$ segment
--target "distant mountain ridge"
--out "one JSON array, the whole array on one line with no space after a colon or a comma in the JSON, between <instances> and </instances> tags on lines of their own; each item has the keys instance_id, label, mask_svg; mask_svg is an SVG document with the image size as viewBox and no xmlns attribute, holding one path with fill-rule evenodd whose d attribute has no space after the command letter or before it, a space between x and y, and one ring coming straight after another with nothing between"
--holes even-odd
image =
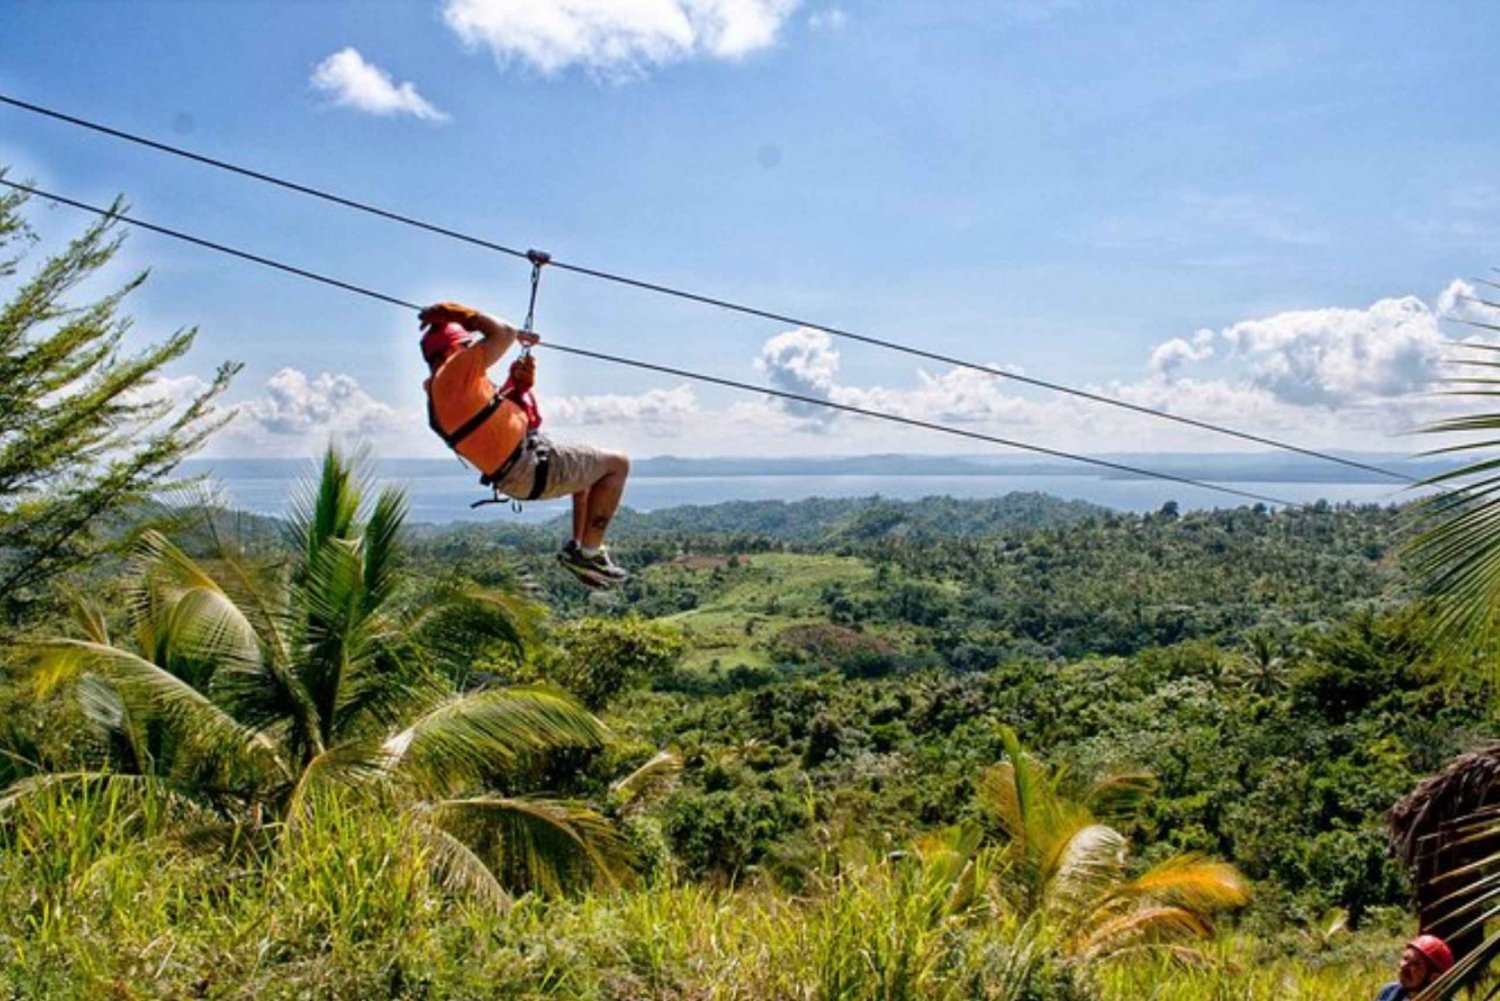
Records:
<instances>
[{"instance_id":1,"label":"distant mountain ridge","mask_svg":"<svg viewBox=\"0 0 1500 1001\"><path fill-rule=\"evenodd\" d=\"M669 455L634 459L631 474L638 478L680 478L802 476L940 476L1073 475L1129 479L1142 477L1081 463L1010 455L928 455L895 453L828 457L681 457ZM1095 457L1176 476L1220 482L1391 483L1393 478L1307 456L1278 452L1255 453L1106 453ZM246 477L289 477L311 468L312 459L194 459L184 465L187 472ZM1414 459L1400 454L1340 452L1339 456L1418 479L1451 469L1454 462L1429 458ZM383 476L416 478L452 474L460 468L454 459L396 459L377 460L376 466Z\"/></svg>"}]
</instances>

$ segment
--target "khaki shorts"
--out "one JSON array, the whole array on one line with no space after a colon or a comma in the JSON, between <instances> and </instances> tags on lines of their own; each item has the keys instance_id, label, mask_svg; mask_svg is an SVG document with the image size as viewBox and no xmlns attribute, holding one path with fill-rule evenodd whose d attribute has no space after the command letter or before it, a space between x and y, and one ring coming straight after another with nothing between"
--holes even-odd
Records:
<instances>
[{"instance_id":1,"label":"khaki shorts","mask_svg":"<svg viewBox=\"0 0 1500 1001\"><path fill-rule=\"evenodd\" d=\"M554 442L537 435L548 443L551 453L547 482L543 491L535 500L555 499L586 491L607 474L613 452L589 446ZM520 500L528 498L535 486L536 453L528 447L523 453L506 477L498 486L501 493Z\"/></svg>"}]
</instances>

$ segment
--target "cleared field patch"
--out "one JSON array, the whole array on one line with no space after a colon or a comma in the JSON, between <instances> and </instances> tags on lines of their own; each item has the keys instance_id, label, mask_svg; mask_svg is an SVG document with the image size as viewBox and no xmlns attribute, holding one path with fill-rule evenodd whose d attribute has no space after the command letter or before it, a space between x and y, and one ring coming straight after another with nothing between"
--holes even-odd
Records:
<instances>
[{"instance_id":1,"label":"cleared field patch","mask_svg":"<svg viewBox=\"0 0 1500 1001\"><path fill-rule=\"evenodd\" d=\"M687 670L705 670L715 665L728 669L739 665L758 667L771 664L770 641L789 627L818 625L828 622L823 590L837 582L853 590L873 580L874 570L859 559L838 556L773 553L739 558L739 565L699 569L682 562L666 571L703 579L706 598L698 607L664 618L683 627L690 646L683 663Z\"/></svg>"}]
</instances>

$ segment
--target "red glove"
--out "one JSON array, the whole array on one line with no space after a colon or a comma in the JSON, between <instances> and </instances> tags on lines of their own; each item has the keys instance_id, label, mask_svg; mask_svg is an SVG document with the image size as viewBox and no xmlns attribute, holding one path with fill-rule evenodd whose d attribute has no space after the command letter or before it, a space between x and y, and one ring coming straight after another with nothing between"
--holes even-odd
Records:
<instances>
[{"instance_id":1,"label":"red glove","mask_svg":"<svg viewBox=\"0 0 1500 1001\"><path fill-rule=\"evenodd\" d=\"M419 313L419 319L424 325L438 326L451 322L459 323L465 330L473 331L479 316L479 311L456 302L441 302L428 306Z\"/></svg>"}]
</instances>

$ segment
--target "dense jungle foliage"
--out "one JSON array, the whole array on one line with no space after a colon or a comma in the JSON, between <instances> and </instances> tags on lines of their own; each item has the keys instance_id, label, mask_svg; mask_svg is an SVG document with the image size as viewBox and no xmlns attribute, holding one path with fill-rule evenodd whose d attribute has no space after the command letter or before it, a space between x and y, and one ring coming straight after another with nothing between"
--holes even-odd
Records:
<instances>
[{"instance_id":1,"label":"dense jungle foliage","mask_svg":"<svg viewBox=\"0 0 1500 1001\"><path fill-rule=\"evenodd\" d=\"M36 658L12 646L0 728L4 826L0 826L0 982L16 993L392 996L1132 997L1149 982L1173 997L1325 997L1350 988L1374 991L1409 920L1407 877L1388 851L1384 812L1421 777L1493 733L1490 689L1426 638L1425 612L1387 556L1402 515L1392 508L1343 506L1125 515L1028 495L991 502L899 504L881 501L735 506L756 529L680 534L681 523L727 520L712 509L633 516L619 550L636 575L619 594L580 593L551 562L554 530L472 526L420 530L406 546L387 524L380 601L400 636L357 616L369 668L429 679L393 695L366 698L371 722L337 713L349 741L321 756L303 739L293 784L222 747L169 737L189 712L180 706L147 726L151 689L99 663L72 678L104 677L116 686L37 685ZM347 495L321 516L315 503L287 526L222 514L182 520L175 547L150 534L129 559L91 573L92 617L75 626L61 600L27 626L30 639L88 636L141 643L141 595L149 594L179 649L201 649L184 595L208 581L247 610L251 591L233 572L293 590L261 601L326 620L332 609L308 601L312 535L357 542L368 518L398 520L393 498L364 509ZM1048 900L1056 884L1018 856L1016 826L1063 840L1107 829L1098 858L1128 858L1114 880L1139 880L1160 867L1196 887L1165 898L1230 931L1183 966L1152 950L1138 957ZM561 689L579 705L432 743L450 766L481 745L511 765L459 769L465 782L385 779L391 732L434 705ZM278 675L269 663L248 697L244 676L265 638L233 654L218 618L213 644L233 687L194 682L214 705L275 707ZM1056 805L1022 822L1002 823L993 769L1017 761ZM592 883L634 889L565 892Z\"/></svg>"},{"instance_id":2,"label":"dense jungle foliage","mask_svg":"<svg viewBox=\"0 0 1500 1001\"><path fill-rule=\"evenodd\" d=\"M794 535L698 537L692 553L638 517L630 550L645 566L622 598L579 609L571 631L587 628L686 648L680 660L663 653L647 689L624 694L609 707L615 726L651 745L677 747L688 763L680 787L664 804L664 826L678 861L693 875L733 879L764 870L795 883L818 825L832 823L898 841L966 816L978 770L1001 757L1000 729L1012 725L1025 743L1082 775L1130 765L1153 772L1160 787L1130 833L1160 849L1200 851L1235 860L1258 884L1255 914L1272 926L1310 922L1338 907L1357 925L1375 909L1404 904L1403 876L1387 850L1382 813L1419 778L1493 732L1489 689L1453 681L1460 669L1427 641L1422 605L1409 600L1388 552L1402 515L1390 507L1322 505L1278 514L1259 509L1128 515L1019 495L999 502L941 502L965 514L962 538L923 531L929 504L816 502L820 519L787 517L784 504L739 505L755 524L798 522ZM439 562L478 532L462 530L421 544L419 558ZM539 561L519 558L548 590L566 586ZM464 555L482 568L482 550ZM496 572L510 560L495 551Z\"/></svg>"}]
</instances>

